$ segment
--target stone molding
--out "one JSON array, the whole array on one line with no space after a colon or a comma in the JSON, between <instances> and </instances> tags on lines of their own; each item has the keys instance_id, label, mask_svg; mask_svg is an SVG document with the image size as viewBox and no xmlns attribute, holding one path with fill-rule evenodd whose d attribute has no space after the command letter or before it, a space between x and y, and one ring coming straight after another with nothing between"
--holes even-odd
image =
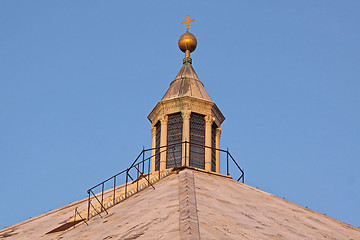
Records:
<instances>
[{"instance_id":1,"label":"stone molding","mask_svg":"<svg viewBox=\"0 0 360 240\"><path fill-rule=\"evenodd\" d=\"M160 101L155 107L149 115L148 118L154 126L164 115L168 115L179 112L194 112L199 114L212 116L215 120L214 121L218 127L226 119L222 114L218 108L215 103L203 100L190 97L184 97L182 98L177 98L169 100L164 101Z\"/></svg>"}]
</instances>

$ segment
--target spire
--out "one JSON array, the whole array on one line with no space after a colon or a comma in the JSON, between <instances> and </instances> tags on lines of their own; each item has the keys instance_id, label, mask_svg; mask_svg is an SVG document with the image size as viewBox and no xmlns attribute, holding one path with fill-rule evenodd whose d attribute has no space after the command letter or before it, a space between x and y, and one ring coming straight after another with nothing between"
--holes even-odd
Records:
<instances>
[{"instance_id":1,"label":"spire","mask_svg":"<svg viewBox=\"0 0 360 240\"><path fill-rule=\"evenodd\" d=\"M191 97L207 101L212 102L212 101L205 89L203 83L199 79L192 66L192 60L190 57L190 53L194 51L197 46L197 42L196 37L192 34L188 32L189 28L189 23L194 21L194 19L190 20L187 14L187 20L182 22L182 24L187 23L187 32L182 35L179 40L178 44L181 51L185 53L185 57L183 60L183 65L179 72L175 78L170 85L170 87L165 94L161 100L162 101L178 98L187 97Z\"/></svg>"}]
</instances>

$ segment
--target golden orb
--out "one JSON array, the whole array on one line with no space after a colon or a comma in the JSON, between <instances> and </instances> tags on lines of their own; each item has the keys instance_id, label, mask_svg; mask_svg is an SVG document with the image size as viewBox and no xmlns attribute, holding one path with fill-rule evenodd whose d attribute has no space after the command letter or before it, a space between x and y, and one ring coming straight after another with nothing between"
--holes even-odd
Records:
<instances>
[{"instance_id":1,"label":"golden orb","mask_svg":"<svg viewBox=\"0 0 360 240\"><path fill-rule=\"evenodd\" d=\"M178 43L179 47L182 52L186 52L186 50L190 50L188 51L192 52L196 49L197 43L197 41L194 35L188 32L185 32L180 38Z\"/></svg>"}]
</instances>

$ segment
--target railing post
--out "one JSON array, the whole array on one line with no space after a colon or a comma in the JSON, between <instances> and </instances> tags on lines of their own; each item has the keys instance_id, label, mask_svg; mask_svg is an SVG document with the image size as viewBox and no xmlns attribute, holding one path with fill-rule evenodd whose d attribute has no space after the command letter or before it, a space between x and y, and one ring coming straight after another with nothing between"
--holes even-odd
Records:
<instances>
[{"instance_id":1,"label":"railing post","mask_svg":"<svg viewBox=\"0 0 360 240\"><path fill-rule=\"evenodd\" d=\"M113 205L115 205L116 198L115 194L116 196L116 176L114 176L114 188L113 201Z\"/></svg>"},{"instance_id":2,"label":"railing post","mask_svg":"<svg viewBox=\"0 0 360 240\"><path fill-rule=\"evenodd\" d=\"M148 180L150 183L150 166L151 158L149 158L148 163L149 161L148 166ZM149 182L148 187L150 184Z\"/></svg>"},{"instance_id":3,"label":"railing post","mask_svg":"<svg viewBox=\"0 0 360 240\"><path fill-rule=\"evenodd\" d=\"M128 170L130 169L127 169L126 172L126 178L125 191L125 200L127 197L127 190L128 176Z\"/></svg>"},{"instance_id":4,"label":"railing post","mask_svg":"<svg viewBox=\"0 0 360 240\"><path fill-rule=\"evenodd\" d=\"M76 215L79 215L80 219L86 223L86 225L88 225L87 221L84 219L78 211L77 209L79 208L77 206L75 209L74 223L74 227L75 229L76 221Z\"/></svg>"},{"instance_id":5,"label":"railing post","mask_svg":"<svg viewBox=\"0 0 360 240\"><path fill-rule=\"evenodd\" d=\"M76 223L75 225L76 219L76 217L77 207L75 208L74 219L74 229L75 227Z\"/></svg>"},{"instance_id":6,"label":"railing post","mask_svg":"<svg viewBox=\"0 0 360 240\"><path fill-rule=\"evenodd\" d=\"M229 177L229 150L227 147L227 174Z\"/></svg>"},{"instance_id":7,"label":"railing post","mask_svg":"<svg viewBox=\"0 0 360 240\"><path fill-rule=\"evenodd\" d=\"M144 168L145 154L145 148L143 145L143 156L142 169L142 174L144 174Z\"/></svg>"},{"instance_id":8,"label":"railing post","mask_svg":"<svg viewBox=\"0 0 360 240\"><path fill-rule=\"evenodd\" d=\"M99 203L101 204L101 202L97 197L95 193L94 195L94 193L91 189L91 193L92 193L94 197L98 202ZM100 207L104 209L104 211L108 214L107 210L105 209L106 208ZM97 209L93 206L95 210ZM101 211L100 210L100 212L101 212ZM100 215L100 214L99 213L99 215Z\"/></svg>"},{"instance_id":9,"label":"railing post","mask_svg":"<svg viewBox=\"0 0 360 240\"><path fill-rule=\"evenodd\" d=\"M88 211L87 218L88 220L90 218L89 214L90 216L90 200L91 202L90 197L90 192L88 189Z\"/></svg>"},{"instance_id":10,"label":"railing post","mask_svg":"<svg viewBox=\"0 0 360 240\"><path fill-rule=\"evenodd\" d=\"M137 191L138 193L138 189L139 177L139 164L137 164L138 167L136 168L137 172L137 181L136 179L137 187Z\"/></svg>"},{"instance_id":11,"label":"railing post","mask_svg":"<svg viewBox=\"0 0 360 240\"><path fill-rule=\"evenodd\" d=\"M104 183L102 183L102 193L101 206L101 211L99 212L102 212L104 207L103 208L103 204L104 190Z\"/></svg>"}]
</instances>

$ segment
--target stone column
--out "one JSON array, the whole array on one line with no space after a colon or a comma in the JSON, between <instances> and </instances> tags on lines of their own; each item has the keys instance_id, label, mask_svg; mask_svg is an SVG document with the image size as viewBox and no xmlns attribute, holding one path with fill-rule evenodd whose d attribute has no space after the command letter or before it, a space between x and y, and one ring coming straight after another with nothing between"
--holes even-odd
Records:
<instances>
[{"instance_id":1,"label":"stone column","mask_svg":"<svg viewBox=\"0 0 360 240\"><path fill-rule=\"evenodd\" d=\"M189 111L185 111L182 113L183 123L182 142L186 142L185 141L189 142L190 140L190 120L191 112ZM186 143L188 144L182 144L182 166L189 166L189 156L190 144Z\"/></svg>"},{"instance_id":2,"label":"stone column","mask_svg":"<svg viewBox=\"0 0 360 240\"><path fill-rule=\"evenodd\" d=\"M161 125L161 133L160 142L160 146L166 146L167 144L167 131L168 117L167 115L160 119ZM161 151L160 158L160 171L165 170L166 168L167 154L166 147L162 147L164 148L160 148L160 153Z\"/></svg>"},{"instance_id":3,"label":"stone column","mask_svg":"<svg viewBox=\"0 0 360 240\"><path fill-rule=\"evenodd\" d=\"M220 141L221 131L221 127L220 127L216 129L216 138L215 147L218 149L220 149ZM220 151L216 151L216 172L219 173L220 173Z\"/></svg>"},{"instance_id":4,"label":"stone column","mask_svg":"<svg viewBox=\"0 0 360 240\"><path fill-rule=\"evenodd\" d=\"M205 149L205 171L211 171L211 148L207 148L207 147L211 147L211 133L212 123L213 121L211 116L205 116L205 146L207 146Z\"/></svg>"},{"instance_id":5,"label":"stone column","mask_svg":"<svg viewBox=\"0 0 360 240\"><path fill-rule=\"evenodd\" d=\"M155 157L156 152L155 147L156 149L156 128L155 126L151 126L152 140L152 147L153 149L151 153L152 156L151 161L151 172L155 172L155 168L156 168L155 164L155 160L156 156Z\"/></svg>"}]
</instances>

